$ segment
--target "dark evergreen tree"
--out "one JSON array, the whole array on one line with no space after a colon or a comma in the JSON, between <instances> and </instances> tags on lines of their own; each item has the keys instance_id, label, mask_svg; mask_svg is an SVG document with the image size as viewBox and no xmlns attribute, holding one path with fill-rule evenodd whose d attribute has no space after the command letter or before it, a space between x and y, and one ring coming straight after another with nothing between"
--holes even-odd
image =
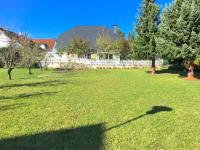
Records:
<instances>
[{"instance_id":1,"label":"dark evergreen tree","mask_svg":"<svg viewBox=\"0 0 200 150\"><path fill-rule=\"evenodd\" d=\"M152 74L156 73L155 72L155 68L156 50L156 46L155 37L158 29L159 19L159 11L160 13L159 5L158 7L155 3L155 0L143 0L140 14L138 18L138 22L136 26L136 28L137 34L138 34L134 44L135 44L135 54L138 59L147 59L152 60Z\"/></svg>"},{"instance_id":2,"label":"dark evergreen tree","mask_svg":"<svg viewBox=\"0 0 200 150\"><path fill-rule=\"evenodd\" d=\"M167 7L163 13L162 17L161 18L161 23L159 31L159 36L156 40L157 46L157 50L160 50L161 55L166 58L172 60L178 59L179 60L184 60L184 64L188 69L189 70L188 75L189 78L194 78L194 61L196 58L200 53L200 1L198 0L176 0L172 5Z\"/></svg>"}]
</instances>

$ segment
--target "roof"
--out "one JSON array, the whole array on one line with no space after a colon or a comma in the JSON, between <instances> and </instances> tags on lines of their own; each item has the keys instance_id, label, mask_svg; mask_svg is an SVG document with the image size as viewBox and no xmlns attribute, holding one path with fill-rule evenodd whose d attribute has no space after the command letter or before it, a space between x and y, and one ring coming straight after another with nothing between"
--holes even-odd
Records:
<instances>
[{"instance_id":1,"label":"roof","mask_svg":"<svg viewBox=\"0 0 200 150\"><path fill-rule=\"evenodd\" d=\"M24 35L18 34L12 31L6 30L8 29L0 28L0 30L7 38L7 42L6 40L7 44L8 45L9 45L9 41L16 40L17 40L18 44L23 45L23 39L26 37ZM31 44L31 41L32 40L28 39L30 43L28 44Z\"/></svg>"},{"instance_id":2,"label":"roof","mask_svg":"<svg viewBox=\"0 0 200 150\"><path fill-rule=\"evenodd\" d=\"M49 49L53 49L56 42L56 39L33 39L32 41L39 44L46 44L47 45Z\"/></svg>"},{"instance_id":3,"label":"roof","mask_svg":"<svg viewBox=\"0 0 200 150\"><path fill-rule=\"evenodd\" d=\"M15 38L15 39L19 40L20 43L20 38L24 36L22 36L16 33L3 28L0 28L0 32L1 30L7 37L11 39Z\"/></svg>"},{"instance_id":4,"label":"roof","mask_svg":"<svg viewBox=\"0 0 200 150\"><path fill-rule=\"evenodd\" d=\"M68 44L73 38L78 37L82 39L84 39L89 41L89 47L92 49L96 49L96 40L99 35L100 34L104 33L109 35L111 39L117 39L119 38L118 34L116 34L111 30L105 27L99 26L78 26L60 35L58 39L58 47L63 44Z\"/></svg>"},{"instance_id":5,"label":"roof","mask_svg":"<svg viewBox=\"0 0 200 150\"><path fill-rule=\"evenodd\" d=\"M26 37L20 34L18 34L16 33L3 28L0 28L0 30L8 39L7 40L9 41L13 39L17 40L17 42L21 45L25 44L23 43L23 39L26 38ZM30 43L29 42L30 46L32 45L34 41L30 39L28 39ZM2 43L0 44L7 46L10 44L8 43L9 44L4 44L1 40ZM43 49L38 47L41 51L45 51ZM35 43L38 43L36 41L38 40L36 40ZM51 44L47 45L50 46L51 46ZM44 44L46 44L45 42Z\"/></svg>"}]
</instances>

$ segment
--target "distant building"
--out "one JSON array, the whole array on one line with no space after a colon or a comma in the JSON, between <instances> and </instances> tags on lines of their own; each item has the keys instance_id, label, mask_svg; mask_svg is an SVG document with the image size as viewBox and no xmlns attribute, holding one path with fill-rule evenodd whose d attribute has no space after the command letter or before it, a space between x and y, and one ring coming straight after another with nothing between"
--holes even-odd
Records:
<instances>
[{"instance_id":1,"label":"distant building","mask_svg":"<svg viewBox=\"0 0 200 150\"><path fill-rule=\"evenodd\" d=\"M105 34L110 36L109 37L113 40L115 40L119 38L118 31L118 27L119 26L115 25L113 26L113 30L111 30L105 27L97 26L78 26L60 35L58 39L57 49L61 47L63 45L68 45L72 39L78 37L82 39L87 40L89 43L89 48L92 49L96 50L93 53L87 54L86 53L84 57L90 59L109 59L107 58L114 59L120 59L120 57L118 54L110 53L109 54L104 52L104 53L100 51L101 52L97 52L97 51L96 41L97 37L101 34ZM76 54L68 54L68 57L78 57L78 55Z\"/></svg>"},{"instance_id":2,"label":"distant building","mask_svg":"<svg viewBox=\"0 0 200 150\"><path fill-rule=\"evenodd\" d=\"M57 59L63 58L57 54L57 50L56 48L57 44L57 40L54 38L50 38L52 39L32 39L32 41L38 44L39 44L40 48L42 48L42 49L47 51L47 53L45 57L45 61L47 59L55 60L59 60Z\"/></svg>"},{"instance_id":3,"label":"distant building","mask_svg":"<svg viewBox=\"0 0 200 150\"><path fill-rule=\"evenodd\" d=\"M39 44L39 45L42 49L46 50L51 53L56 53L56 43L57 45L56 39L52 38L54 39L32 39L32 41L38 44Z\"/></svg>"},{"instance_id":4,"label":"distant building","mask_svg":"<svg viewBox=\"0 0 200 150\"><path fill-rule=\"evenodd\" d=\"M0 29L0 48L7 47L9 46L9 42L10 40L6 34L5 33L3 29Z\"/></svg>"},{"instance_id":5,"label":"distant building","mask_svg":"<svg viewBox=\"0 0 200 150\"><path fill-rule=\"evenodd\" d=\"M112 30L105 27L97 26L78 26L66 32L61 34L57 41L55 38L47 39L32 39L32 41L40 45L41 48L48 51L47 55L46 55L45 59L58 60L62 59L63 61L68 59L75 58L79 58L78 54L65 53L62 57L57 54L58 49L63 45L68 45L72 39L78 37L82 39L87 40L89 43L89 47L92 51L92 52L88 54L88 53L83 56L81 56L81 58L94 59L92 60L107 59L120 60L120 58L119 54L102 52L101 50L97 50L96 41L97 37L101 34L104 34L109 36L112 40L116 40L119 39L118 30L118 26L114 25ZM9 46L9 42L12 37L16 37L19 38L19 44L20 42L20 38L22 35L14 33L14 32L6 30L2 28L0 28L0 48Z\"/></svg>"},{"instance_id":6,"label":"distant building","mask_svg":"<svg viewBox=\"0 0 200 150\"><path fill-rule=\"evenodd\" d=\"M18 34L11 31L7 30L3 28L0 28L0 48L7 47L8 47L12 39L18 40L17 41L20 45L21 38L22 36Z\"/></svg>"}]
</instances>

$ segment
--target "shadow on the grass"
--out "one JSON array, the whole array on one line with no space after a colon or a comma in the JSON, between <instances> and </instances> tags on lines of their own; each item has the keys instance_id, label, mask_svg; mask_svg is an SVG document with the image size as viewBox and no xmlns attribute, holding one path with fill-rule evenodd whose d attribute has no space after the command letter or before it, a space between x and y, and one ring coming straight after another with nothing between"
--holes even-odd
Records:
<instances>
[{"instance_id":1,"label":"shadow on the grass","mask_svg":"<svg viewBox=\"0 0 200 150\"><path fill-rule=\"evenodd\" d=\"M187 78L187 71L185 70L177 70L167 69L164 69L156 71L157 74L175 74L179 75L180 78ZM200 75L199 72L195 71L194 74L195 78L200 79Z\"/></svg>"},{"instance_id":2,"label":"shadow on the grass","mask_svg":"<svg viewBox=\"0 0 200 150\"><path fill-rule=\"evenodd\" d=\"M177 74L181 77L187 77L187 71L185 70L175 70L168 68L160 70L158 70L155 72L158 74Z\"/></svg>"},{"instance_id":3,"label":"shadow on the grass","mask_svg":"<svg viewBox=\"0 0 200 150\"><path fill-rule=\"evenodd\" d=\"M3 139L0 140L0 146L2 150L98 150L103 149L104 136L103 134L104 128L104 124L96 124L98 125L85 126L77 128L71 129L66 129L55 131L51 131L37 134L11 138Z\"/></svg>"},{"instance_id":4,"label":"shadow on the grass","mask_svg":"<svg viewBox=\"0 0 200 150\"><path fill-rule=\"evenodd\" d=\"M178 66L179 67L175 66L171 66L169 67L164 69L158 70L156 70L156 74L175 74L179 76L181 78L186 78L187 76L187 71L184 67ZM200 75L199 71L196 71L195 69L195 77L198 79L200 79ZM151 73L151 71L146 71L147 73Z\"/></svg>"},{"instance_id":5,"label":"shadow on the grass","mask_svg":"<svg viewBox=\"0 0 200 150\"><path fill-rule=\"evenodd\" d=\"M0 105L0 112L10 110L12 110L24 107L29 106L28 104L22 103L18 103L16 104L4 105Z\"/></svg>"},{"instance_id":6,"label":"shadow on the grass","mask_svg":"<svg viewBox=\"0 0 200 150\"><path fill-rule=\"evenodd\" d=\"M12 84L0 85L0 89L7 88L21 87L25 86L30 87L45 86L52 86L64 84L71 83L68 81L56 80L53 80L49 81L38 82L30 83L26 83L20 84L22 83L16 84Z\"/></svg>"},{"instance_id":7,"label":"shadow on the grass","mask_svg":"<svg viewBox=\"0 0 200 150\"><path fill-rule=\"evenodd\" d=\"M168 68L164 68L166 69L156 70L156 74L159 74L157 75L162 74L175 74L182 78L188 77L187 76L187 72L184 70L175 70ZM145 71L150 74L151 74L151 71Z\"/></svg>"},{"instance_id":8,"label":"shadow on the grass","mask_svg":"<svg viewBox=\"0 0 200 150\"><path fill-rule=\"evenodd\" d=\"M5 100L15 100L25 98L29 98L37 96L50 95L56 94L60 92L60 91L56 92L42 92L27 94L21 94L14 96L0 96L0 101Z\"/></svg>"},{"instance_id":9,"label":"shadow on the grass","mask_svg":"<svg viewBox=\"0 0 200 150\"><path fill-rule=\"evenodd\" d=\"M152 109L141 115L137 117L115 126L106 129L104 124L103 123L95 125L86 126L78 127L80 128L66 129L61 129L63 130L45 132L31 135L26 135L18 137L9 138L1 139L0 142L0 146L2 150L14 150L12 149L19 150L48 150L52 149L59 150L97 150L104 149L104 133L113 129L118 128L122 126L130 123L146 116L151 115L152 115L163 112L169 112L173 110L172 108L164 106L153 106Z\"/></svg>"},{"instance_id":10,"label":"shadow on the grass","mask_svg":"<svg viewBox=\"0 0 200 150\"><path fill-rule=\"evenodd\" d=\"M15 96L0 96L0 102L6 101L9 100L16 100L26 98L26 99L29 98L36 96L51 95L61 92L59 91L57 92L42 92L36 93L26 94L22 94ZM0 112L3 111L11 110L20 108L25 107L30 105L23 103L14 103L16 104L4 105L0 105Z\"/></svg>"},{"instance_id":11,"label":"shadow on the grass","mask_svg":"<svg viewBox=\"0 0 200 150\"><path fill-rule=\"evenodd\" d=\"M173 110L172 108L164 106L153 106L151 110L147 111L146 113L139 116L131 119L122 123L106 129L105 131L109 131L113 129L118 128L122 126L130 123L137 120L149 115L153 115L161 112L169 112Z\"/></svg>"}]
</instances>

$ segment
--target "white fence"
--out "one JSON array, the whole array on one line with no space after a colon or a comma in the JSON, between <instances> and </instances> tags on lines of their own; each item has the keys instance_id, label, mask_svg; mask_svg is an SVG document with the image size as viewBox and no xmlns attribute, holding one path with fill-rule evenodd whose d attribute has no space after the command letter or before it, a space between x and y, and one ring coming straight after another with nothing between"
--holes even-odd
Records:
<instances>
[{"instance_id":1,"label":"white fence","mask_svg":"<svg viewBox=\"0 0 200 150\"><path fill-rule=\"evenodd\" d=\"M49 58L42 61L43 66L45 66L51 68L59 68L66 65L70 63L73 63L83 65L86 67L91 68L147 68L151 67L152 62L149 60L95 60L79 58L68 59L64 58ZM160 67L166 64L167 64L167 62L161 59L160 60L156 60L156 67Z\"/></svg>"}]
</instances>

